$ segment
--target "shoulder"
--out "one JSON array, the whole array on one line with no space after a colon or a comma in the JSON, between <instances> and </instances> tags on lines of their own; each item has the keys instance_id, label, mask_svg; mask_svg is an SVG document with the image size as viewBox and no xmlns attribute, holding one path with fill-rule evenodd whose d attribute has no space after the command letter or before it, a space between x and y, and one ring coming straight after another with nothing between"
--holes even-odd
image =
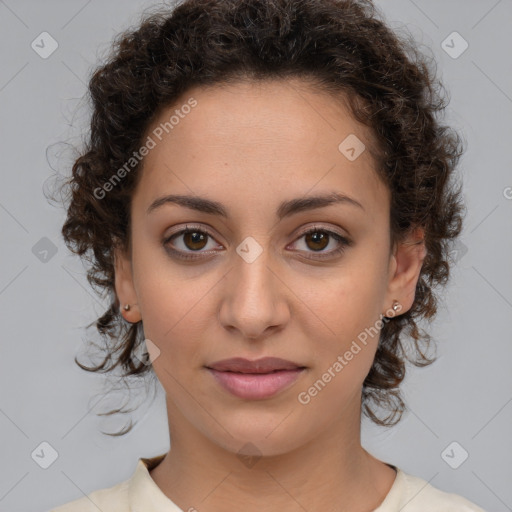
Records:
<instances>
[{"instance_id":1,"label":"shoulder","mask_svg":"<svg viewBox=\"0 0 512 512\"><path fill-rule=\"evenodd\" d=\"M78 499L64 504L53 509L49 512L98 512L99 509L103 512L109 512L113 511L120 512L125 510L129 511L129 502L128 495L129 481L124 481L114 486L94 491L89 494Z\"/></svg>"},{"instance_id":2,"label":"shoulder","mask_svg":"<svg viewBox=\"0 0 512 512\"><path fill-rule=\"evenodd\" d=\"M154 457L139 459L135 469L130 478L111 487L96 490L76 500L68 502L53 509L49 512L126 512L147 508L147 504L160 505L159 510L172 504L156 485L148 472L158 465L166 455L162 454Z\"/></svg>"},{"instance_id":3,"label":"shoulder","mask_svg":"<svg viewBox=\"0 0 512 512\"><path fill-rule=\"evenodd\" d=\"M400 470L400 476L402 480L401 506L400 510L406 512L486 512L482 508L460 495L443 491L432 485L424 479L406 473Z\"/></svg>"}]
</instances>

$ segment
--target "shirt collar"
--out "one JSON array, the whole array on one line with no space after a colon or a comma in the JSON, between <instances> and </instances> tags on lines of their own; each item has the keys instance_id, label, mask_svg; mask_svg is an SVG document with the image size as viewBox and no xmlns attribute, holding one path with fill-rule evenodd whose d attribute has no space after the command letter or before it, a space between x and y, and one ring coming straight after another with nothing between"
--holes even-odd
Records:
<instances>
[{"instance_id":1,"label":"shirt collar","mask_svg":"<svg viewBox=\"0 0 512 512\"><path fill-rule=\"evenodd\" d=\"M149 471L158 465L162 461L166 454L162 454L155 457L147 458L140 458L135 471L129 481L128 490L128 496L131 512L184 512L168 498L155 483L150 474Z\"/></svg>"},{"instance_id":2,"label":"shirt collar","mask_svg":"<svg viewBox=\"0 0 512 512\"><path fill-rule=\"evenodd\" d=\"M152 478L149 472L163 460L166 455L165 453L151 458L140 458L135 471L129 481L128 489L130 509L130 512L184 512L166 496L156 484ZM406 477L401 469L391 465L387 464L391 467L396 470L396 475L395 480L391 488L381 504L372 512L386 512L398 510L403 496L406 483Z\"/></svg>"}]
</instances>

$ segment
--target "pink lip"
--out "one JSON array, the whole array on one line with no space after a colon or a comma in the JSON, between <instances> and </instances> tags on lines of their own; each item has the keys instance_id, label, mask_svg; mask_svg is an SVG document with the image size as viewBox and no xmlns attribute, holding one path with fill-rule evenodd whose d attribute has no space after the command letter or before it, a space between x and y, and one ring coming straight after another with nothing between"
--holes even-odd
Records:
<instances>
[{"instance_id":1,"label":"pink lip","mask_svg":"<svg viewBox=\"0 0 512 512\"><path fill-rule=\"evenodd\" d=\"M287 388L296 381L305 368L293 362L277 358L268 357L253 361L241 358L235 358L216 362L206 367L223 388L239 398L248 399L263 399L268 398Z\"/></svg>"},{"instance_id":2,"label":"pink lip","mask_svg":"<svg viewBox=\"0 0 512 512\"><path fill-rule=\"evenodd\" d=\"M294 382L305 369L287 370L282 370L269 373L250 374L246 373L239 373L209 369L212 374L223 387L237 397L247 399L264 399L272 396L283 390Z\"/></svg>"}]
</instances>

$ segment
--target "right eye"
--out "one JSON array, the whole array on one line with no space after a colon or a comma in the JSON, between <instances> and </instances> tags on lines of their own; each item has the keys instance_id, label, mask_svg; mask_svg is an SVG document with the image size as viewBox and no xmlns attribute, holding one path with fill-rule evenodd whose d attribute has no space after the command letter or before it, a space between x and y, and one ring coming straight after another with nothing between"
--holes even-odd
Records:
<instances>
[{"instance_id":1,"label":"right eye","mask_svg":"<svg viewBox=\"0 0 512 512\"><path fill-rule=\"evenodd\" d=\"M202 250L208 246L208 239L213 239L213 236L207 231L202 228L194 227L195 226L190 227L187 225L185 229L177 232L163 240L163 244L165 248L178 258L183 259L200 259L204 253L210 254L212 253ZM218 245L212 244L211 248L218 247ZM178 243L175 242L176 239Z\"/></svg>"}]
</instances>

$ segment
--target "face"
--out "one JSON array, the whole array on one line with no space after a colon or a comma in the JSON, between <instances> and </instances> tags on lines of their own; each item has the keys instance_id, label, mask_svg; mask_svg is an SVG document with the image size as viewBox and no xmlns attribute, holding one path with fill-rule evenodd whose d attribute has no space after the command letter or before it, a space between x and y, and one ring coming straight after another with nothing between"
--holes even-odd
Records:
<instances>
[{"instance_id":1,"label":"face","mask_svg":"<svg viewBox=\"0 0 512 512\"><path fill-rule=\"evenodd\" d=\"M330 432L354 433L359 430L362 384L371 367L377 346L382 314L392 316L391 306L396 298L402 305L401 314L413 304L415 287L424 255L417 246L389 246L390 193L375 173L369 130L355 121L341 102L298 81L276 81L189 89L180 102L165 110L147 132L152 141L131 206L132 254L116 253L116 291L121 303L135 304L124 318L142 322L156 374L166 392L171 434L207 439L234 453L250 442L261 454L276 455L299 447ZM254 361L268 356L289 361L270 368L215 367L216 362L236 357Z\"/></svg>"}]
</instances>

